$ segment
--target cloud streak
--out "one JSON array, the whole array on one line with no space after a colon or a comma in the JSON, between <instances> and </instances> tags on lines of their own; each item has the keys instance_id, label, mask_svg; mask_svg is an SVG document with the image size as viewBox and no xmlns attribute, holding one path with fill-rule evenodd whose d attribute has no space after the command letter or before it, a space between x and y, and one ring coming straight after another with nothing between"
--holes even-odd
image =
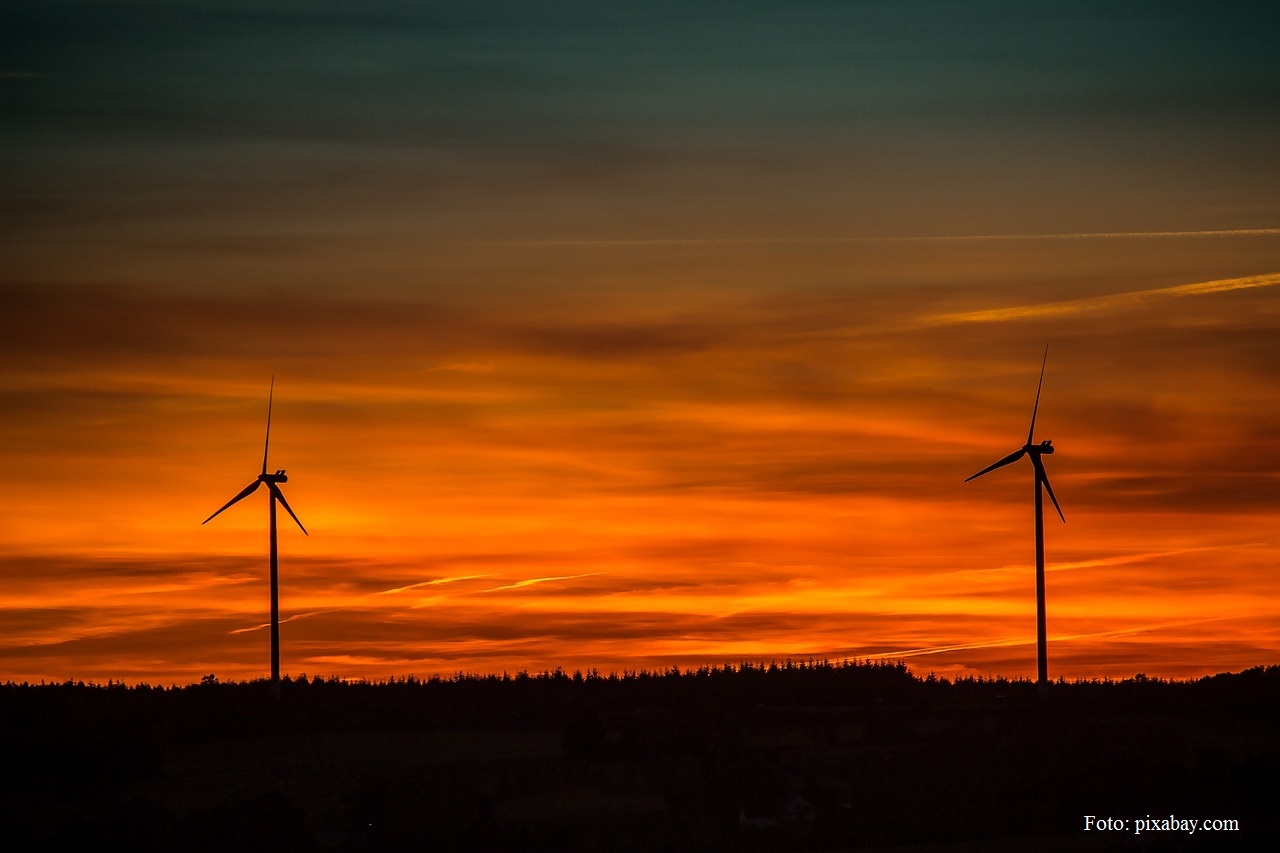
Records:
<instances>
[{"instance_id":1,"label":"cloud streak","mask_svg":"<svg viewBox=\"0 0 1280 853\"><path fill-rule=\"evenodd\" d=\"M714 237L628 239L578 239L473 241L473 245L507 246L521 248L626 248L704 246L786 246L894 243L941 243L1153 239L1232 237L1259 237L1280 236L1280 228L1243 228L1167 231L1138 231L1002 234L817 236L803 237Z\"/></svg>"},{"instance_id":2,"label":"cloud streak","mask_svg":"<svg viewBox=\"0 0 1280 853\"><path fill-rule=\"evenodd\" d=\"M1012 637L974 643L948 645L920 648L910 648L865 655L870 658L891 660L972 650L1020 647L1033 645L1037 642L1034 636L1024 637ZM1055 644L1066 643L1071 641L1132 636L1170 629L1216 622L1232 617L1214 617L1201 619L1180 620L1148 625L1126 627L1096 632L1049 635L1048 640Z\"/></svg>"},{"instance_id":3,"label":"cloud streak","mask_svg":"<svg viewBox=\"0 0 1280 853\"><path fill-rule=\"evenodd\" d=\"M517 589L521 589L539 584L557 581L577 579L586 577L590 577L602 574L601 572L590 572L581 574L558 576L553 576L525 579L508 584L484 590L485 593Z\"/></svg>"},{"instance_id":4,"label":"cloud streak","mask_svg":"<svg viewBox=\"0 0 1280 853\"><path fill-rule=\"evenodd\" d=\"M1250 276L1199 282L1174 286L1052 302L940 315L919 320L919 325L926 327L965 324L978 324L1065 317L1110 310L1134 307L1154 300L1214 294L1242 290L1273 287L1280 284L1280 272Z\"/></svg>"},{"instance_id":5,"label":"cloud streak","mask_svg":"<svg viewBox=\"0 0 1280 853\"><path fill-rule=\"evenodd\" d=\"M486 574L474 574L440 578L376 592L374 595L389 595L416 589L491 577Z\"/></svg>"},{"instance_id":6,"label":"cloud streak","mask_svg":"<svg viewBox=\"0 0 1280 853\"><path fill-rule=\"evenodd\" d=\"M272 624L268 622L232 630L227 633L234 634L240 634L254 632L266 629ZM281 624L320 615L320 610L311 612L295 614L279 620Z\"/></svg>"}]
</instances>

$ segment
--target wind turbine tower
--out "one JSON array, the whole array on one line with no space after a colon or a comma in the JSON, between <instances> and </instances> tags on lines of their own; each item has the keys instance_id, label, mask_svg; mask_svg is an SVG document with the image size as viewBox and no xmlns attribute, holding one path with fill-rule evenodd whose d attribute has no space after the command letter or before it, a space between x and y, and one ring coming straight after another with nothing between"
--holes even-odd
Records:
<instances>
[{"instance_id":1,"label":"wind turbine tower","mask_svg":"<svg viewBox=\"0 0 1280 853\"><path fill-rule=\"evenodd\" d=\"M253 493L265 483L269 492L269 533L271 676L271 684L273 691L279 694L279 618L278 591L277 502L287 511L305 535L309 535L296 515L290 507L279 486L288 480L284 469L280 469L271 474L267 473L267 458L269 443L274 380L272 379L269 401L266 435L261 473L258 477L203 522L205 524L230 507Z\"/></svg>"},{"instance_id":2,"label":"wind turbine tower","mask_svg":"<svg viewBox=\"0 0 1280 853\"><path fill-rule=\"evenodd\" d=\"M1047 491L1061 519L1065 524L1065 519L1048 479L1041 456L1054 453L1052 442L1046 439L1038 444L1034 444L1033 437L1048 350L1046 346L1036 398L1026 443L1023 447L967 478L968 482L994 470L1016 462L1025 455L1031 460L1034 472L1034 497L1035 521L1037 621L1038 684L1042 693L1047 689L1048 682L1047 667L1047 635L1046 628L1043 505L1042 491Z\"/></svg>"}]
</instances>

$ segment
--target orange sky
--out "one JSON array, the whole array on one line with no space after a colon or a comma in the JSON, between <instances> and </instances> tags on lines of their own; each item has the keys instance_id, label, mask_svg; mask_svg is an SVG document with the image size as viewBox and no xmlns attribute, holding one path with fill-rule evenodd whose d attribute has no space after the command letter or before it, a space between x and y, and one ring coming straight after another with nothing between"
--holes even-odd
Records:
<instances>
[{"instance_id":1,"label":"orange sky","mask_svg":"<svg viewBox=\"0 0 1280 853\"><path fill-rule=\"evenodd\" d=\"M897 11L818 11L724 23L690 10L685 18L492 21L458 10L454 30L391 3L394 21L245 9L187 27L142 5L121 7L120 44L73 27L0 17L11 67L0 71L13 119L4 123L0 293L0 680L118 679L162 683L265 676L268 664L265 495L199 523L257 474L270 378L276 383L270 467L289 470L285 493L312 535L281 523L283 671L358 678L593 667L606 671L745 660L890 656L922 673L1032 676L1036 670L1031 471L1025 462L966 484L962 480L1023 443L1045 342L1051 342L1036 434L1059 449L1045 464L1068 523L1046 519L1050 676L1191 676L1276 662L1280 646L1280 438L1280 176L1269 92L1280 85L1271 39L1224 13L1178 23L1126 9L1045 23L1029 11L981 30L937 20L903 40Z\"/></svg>"},{"instance_id":2,"label":"orange sky","mask_svg":"<svg viewBox=\"0 0 1280 853\"><path fill-rule=\"evenodd\" d=\"M73 309L33 288L11 290L27 327L11 329L5 430L5 677L176 681L261 675L266 661L265 500L257 494L205 527L198 523L256 475L270 370L277 376L271 467L290 471L286 493L312 535L281 525L284 671L359 677L556 667L620 669L782 657L891 655L924 672L1029 675L1035 667L1030 468L1023 463L966 485L962 479L1022 443L1044 340L1052 341L1036 437L1056 440L1047 468L1069 522L1047 525L1051 675L1193 675L1273 661L1277 650L1276 425L1277 290L1280 266L1280 236L1264 235L1018 241L726 246L575 246L506 248L511 263L659 265L660 292L596 296L586 284L548 305L535 294L496 317L474 307L401 299L168 296L141 288L83 288ZM750 292L678 281L682 267L711 263L780 281L826 269L836 285ZM1030 292L1020 281L1049 254L1066 263Z\"/></svg>"}]
</instances>

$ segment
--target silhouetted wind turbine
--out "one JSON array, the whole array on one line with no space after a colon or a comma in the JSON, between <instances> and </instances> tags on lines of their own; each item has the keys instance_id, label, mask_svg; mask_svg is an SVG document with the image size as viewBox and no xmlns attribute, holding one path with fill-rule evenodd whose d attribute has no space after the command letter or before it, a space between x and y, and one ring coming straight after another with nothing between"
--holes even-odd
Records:
<instances>
[{"instance_id":1,"label":"silhouetted wind turbine","mask_svg":"<svg viewBox=\"0 0 1280 853\"><path fill-rule=\"evenodd\" d=\"M1044 537L1042 505L1042 488L1047 491L1061 519L1065 524L1065 519L1048 479L1041 456L1054 453L1054 449L1050 440L1044 440L1039 445L1032 443L1039 398L1042 386L1048 349L1047 344L1026 444L1021 448L964 480L968 482L989 472L1016 462L1025 455L1029 457L1034 469L1036 560L1037 626L1038 682L1042 692L1048 684L1045 600Z\"/></svg>"},{"instance_id":2,"label":"silhouetted wind turbine","mask_svg":"<svg viewBox=\"0 0 1280 853\"><path fill-rule=\"evenodd\" d=\"M277 524L276 503L281 504L297 524L304 534L308 535L300 520L290 507L278 485L287 481L285 470L281 469L272 474L267 474L267 456L269 441L274 381L272 377L269 399L268 416L262 470L258 477L202 523L206 523L233 505L255 492L261 485L266 484L269 491L270 562L271 660L271 686L278 693L279 687L279 626L278 581Z\"/></svg>"}]
</instances>

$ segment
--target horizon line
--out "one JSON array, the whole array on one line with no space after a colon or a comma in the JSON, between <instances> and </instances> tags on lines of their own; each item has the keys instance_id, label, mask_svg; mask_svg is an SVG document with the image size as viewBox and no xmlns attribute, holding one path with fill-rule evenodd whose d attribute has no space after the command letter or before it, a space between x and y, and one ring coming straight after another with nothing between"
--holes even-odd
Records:
<instances>
[{"instance_id":1,"label":"horizon line","mask_svg":"<svg viewBox=\"0 0 1280 853\"><path fill-rule=\"evenodd\" d=\"M455 670L449 673L438 672L422 675L413 672L376 678L357 677L283 672L280 680L338 682L343 684L379 686L412 679L424 684L433 680L444 682L471 679L514 680L522 675L531 679L556 677L557 673L571 681L576 673L585 679L620 680L642 676L664 677L675 670L679 676L694 675L706 671L778 670L829 667L903 667L910 678L923 683L928 676L917 673L906 659L877 655L839 657L788 657L716 663L712 662L682 667L677 664L657 667L603 671L596 667L568 669L559 665L534 671L529 669L490 671ZM143 681L130 681L108 677L106 681L68 677L62 680L20 681L5 679L0 686L20 687L63 686L105 687L109 684L128 688L177 689L201 686L209 674L217 678L217 673L210 673L183 684L172 682L168 685ZM1107 681L1117 684L1142 678L1149 681L1189 684L1223 675L1237 676L1253 670L1276 668L1277 664L1258 663L1238 670L1221 670L1204 675L1180 677L1150 676L1143 672L1118 678L1107 676L1059 678L1065 684ZM968 678L1035 685L1036 679L1030 675L1007 676L999 674L970 673L963 676L936 676L938 681L954 682ZM271 682L268 675L248 679L216 680L218 685L248 685Z\"/></svg>"}]
</instances>

